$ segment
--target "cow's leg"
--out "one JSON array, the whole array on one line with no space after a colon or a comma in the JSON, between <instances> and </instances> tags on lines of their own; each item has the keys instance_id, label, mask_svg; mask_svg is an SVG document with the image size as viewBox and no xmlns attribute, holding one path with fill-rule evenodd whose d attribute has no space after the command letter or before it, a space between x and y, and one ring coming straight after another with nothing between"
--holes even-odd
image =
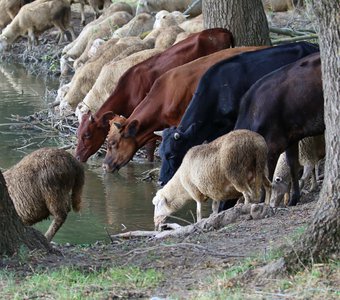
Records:
<instances>
[{"instance_id":1,"label":"cow's leg","mask_svg":"<svg viewBox=\"0 0 340 300\"><path fill-rule=\"evenodd\" d=\"M145 145L146 152L147 154L147 158L149 162L153 162L154 160L154 153L156 146L156 140L152 140L154 141L151 141Z\"/></svg>"},{"instance_id":2,"label":"cow's leg","mask_svg":"<svg viewBox=\"0 0 340 300\"><path fill-rule=\"evenodd\" d=\"M299 200L300 196L299 181L299 173L300 165L298 159L298 143L293 144L293 145L286 149L286 156L288 165L290 169L291 178L292 186L292 196L290 200L288 205L291 206L295 206Z\"/></svg>"}]
</instances>

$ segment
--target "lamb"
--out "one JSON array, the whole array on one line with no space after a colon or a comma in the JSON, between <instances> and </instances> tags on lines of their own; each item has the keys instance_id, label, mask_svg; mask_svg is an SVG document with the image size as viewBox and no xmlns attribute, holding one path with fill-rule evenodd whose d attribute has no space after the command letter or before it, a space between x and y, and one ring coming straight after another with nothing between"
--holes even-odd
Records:
<instances>
[{"instance_id":1,"label":"lamb","mask_svg":"<svg viewBox=\"0 0 340 300\"><path fill-rule=\"evenodd\" d=\"M126 24L122 27L118 29L113 33L112 38L119 38L129 36L140 36L141 34L149 31L152 30L155 19L152 15L145 13L143 13L136 16Z\"/></svg>"},{"instance_id":2,"label":"lamb","mask_svg":"<svg viewBox=\"0 0 340 300\"><path fill-rule=\"evenodd\" d=\"M311 184L310 191L314 191L317 186L317 177L318 165L321 159L323 159L325 155L325 142L324 135L321 135L302 139L299 143L299 162L303 167L303 174L299 183L301 191L304 186L306 181L311 175ZM282 153L277 163L273 178L272 186L273 188L270 203L271 207L278 207L282 202L282 199L285 205L289 202L291 185L291 181L289 169L286 159L285 153Z\"/></svg>"},{"instance_id":3,"label":"lamb","mask_svg":"<svg viewBox=\"0 0 340 300\"><path fill-rule=\"evenodd\" d=\"M112 39L107 42L98 49L96 56L92 58L81 68L77 70L71 81L70 88L60 105L61 112L65 110L65 107L70 107L73 111L77 107L78 103L80 103L93 86L103 66L130 46L135 44L142 43L142 40L136 37L130 37L119 39Z\"/></svg>"},{"instance_id":4,"label":"lamb","mask_svg":"<svg viewBox=\"0 0 340 300\"><path fill-rule=\"evenodd\" d=\"M144 39L144 41L155 40L154 45L155 48L164 50L168 48L173 45L176 40L178 34L183 32L183 29L178 26L178 21L174 15L169 13L165 11L160 11L162 12L161 17L157 20L157 13L156 20L154 24L154 28Z\"/></svg>"},{"instance_id":5,"label":"lamb","mask_svg":"<svg viewBox=\"0 0 340 300\"><path fill-rule=\"evenodd\" d=\"M155 17L155 21L153 27L153 29L161 28L163 27L181 24L182 23L185 21L187 16L177 11L171 12L171 13L165 10L161 10L163 11L158 12Z\"/></svg>"},{"instance_id":6,"label":"lamb","mask_svg":"<svg viewBox=\"0 0 340 300\"><path fill-rule=\"evenodd\" d=\"M71 154L64 150L53 148L43 148L33 152L25 157L18 163L8 170L3 174L8 188L9 194L14 204L16 210L24 225L32 225L45 219L51 215L55 218L45 234L46 240L51 241L55 234L65 221L72 205L73 210L79 212L81 205L81 196L85 178L83 167Z\"/></svg>"},{"instance_id":7,"label":"lamb","mask_svg":"<svg viewBox=\"0 0 340 300\"><path fill-rule=\"evenodd\" d=\"M166 10L171 12L174 11L179 11L183 12L191 5L193 1L191 0L139 0L137 7L136 14L137 15L141 13L148 13L157 12L162 10ZM202 13L201 5L197 5L192 9L190 11L190 15L194 17Z\"/></svg>"},{"instance_id":8,"label":"lamb","mask_svg":"<svg viewBox=\"0 0 340 300\"><path fill-rule=\"evenodd\" d=\"M0 36L0 50L2 50L13 43L18 37L28 35L29 49L37 41L36 34L39 34L48 29L54 27L58 28L60 32L59 44L62 40L67 29L71 34L73 39L75 36L72 26L70 24L71 9L68 0L38 0L23 6L10 24L5 28Z\"/></svg>"},{"instance_id":9,"label":"lamb","mask_svg":"<svg viewBox=\"0 0 340 300\"><path fill-rule=\"evenodd\" d=\"M203 17L202 13L201 15L200 15L196 17L185 21L178 25L186 32L191 33L201 32L200 31L204 30Z\"/></svg>"},{"instance_id":10,"label":"lamb","mask_svg":"<svg viewBox=\"0 0 340 300\"><path fill-rule=\"evenodd\" d=\"M268 179L267 158L267 146L263 137L257 133L247 130L236 130L220 137L208 144L204 144L191 148L186 154L180 167L170 181L161 189L156 194L152 201L155 206L154 215L154 222L156 227L163 223L167 216L181 208L188 200L193 199L197 202L197 221L201 220L202 216L201 211L201 203L205 201L210 197L213 201L212 207L213 213L217 213L220 201L234 199L243 194L245 201L245 205L258 201L261 188L262 185L266 192L265 204L269 204L271 189L271 185Z\"/></svg>"}]
</instances>

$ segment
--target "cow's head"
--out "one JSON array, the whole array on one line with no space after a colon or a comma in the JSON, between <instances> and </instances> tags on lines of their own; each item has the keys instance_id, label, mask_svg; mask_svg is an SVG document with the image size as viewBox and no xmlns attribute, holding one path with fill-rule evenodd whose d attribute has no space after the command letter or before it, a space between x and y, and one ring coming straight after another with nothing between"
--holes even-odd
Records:
<instances>
[{"instance_id":1,"label":"cow's head","mask_svg":"<svg viewBox=\"0 0 340 300\"><path fill-rule=\"evenodd\" d=\"M107 144L107 152L103 164L103 169L107 172L113 172L118 170L130 161L135 153L138 149L136 139L136 135L139 129L139 122L136 120L129 122L122 116L115 116L110 122L110 130L108 135Z\"/></svg>"},{"instance_id":2,"label":"cow's head","mask_svg":"<svg viewBox=\"0 0 340 300\"><path fill-rule=\"evenodd\" d=\"M113 118L114 114L111 112L107 112L99 117L95 117L90 111L87 114L83 115L77 133L78 142L76 150L76 158L82 162L86 162L89 157L98 151L101 146L104 142L109 130L109 120Z\"/></svg>"},{"instance_id":3,"label":"cow's head","mask_svg":"<svg viewBox=\"0 0 340 300\"><path fill-rule=\"evenodd\" d=\"M184 132L178 128L174 127L167 128L162 131L162 142L159 149L159 154L162 160L159 179L159 184L164 185L171 179L179 167L187 151L191 148L192 144L192 136L196 135L195 130L196 126L193 124Z\"/></svg>"}]
</instances>

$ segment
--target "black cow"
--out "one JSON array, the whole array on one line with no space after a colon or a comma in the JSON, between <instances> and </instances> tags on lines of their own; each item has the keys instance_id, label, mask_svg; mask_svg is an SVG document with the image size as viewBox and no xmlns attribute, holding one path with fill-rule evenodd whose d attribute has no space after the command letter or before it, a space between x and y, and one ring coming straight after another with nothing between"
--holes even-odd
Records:
<instances>
[{"instance_id":1,"label":"black cow","mask_svg":"<svg viewBox=\"0 0 340 300\"><path fill-rule=\"evenodd\" d=\"M189 105L184 114L178 127L172 127L163 130L162 141L159 152L162 160L159 182L163 185L169 181L179 167L186 152L192 147L207 141L209 142L222 135L229 132L234 128L238 113L239 103L242 96L256 81L265 75L283 66L296 61L308 55L320 51L316 45L305 42L292 43L257 51L241 54L230 59L224 60L211 67L203 76L200 81L197 89Z\"/></svg>"},{"instance_id":2,"label":"black cow","mask_svg":"<svg viewBox=\"0 0 340 300\"><path fill-rule=\"evenodd\" d=\"M238 118L235 125L235 129L248 129L261 134L266 140L268 147L268 166L270 178L272 177L279 155L286 150L287 161L291 170L293 193L289 205L296 205L300 196L298 180L299 163L298 160L298 141L304 137L322 134L325 130L324 117L324 106L321 73L320 53L314 53L296 62L283 67L265 76L256 82L247 92L241 100Z\"/></svg>"}]
</instances>

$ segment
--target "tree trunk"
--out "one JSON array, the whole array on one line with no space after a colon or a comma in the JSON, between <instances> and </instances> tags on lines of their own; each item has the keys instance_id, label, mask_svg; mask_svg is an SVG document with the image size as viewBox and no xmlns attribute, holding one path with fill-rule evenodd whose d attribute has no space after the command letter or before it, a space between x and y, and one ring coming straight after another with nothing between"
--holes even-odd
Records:
<instances>
[{"instance_id":1,"label":"tree trunk","mask_svg":"<svg viewBox=\"0 0 340 300\"><path fill-rule=\"evenodd\" d=\"M47 251L51 250L50 246L45 237L38 231L33 228L24 226L16 212L16 211L8 193L7 187L3 176L0 171L0 255L11 255L15 253L22 245L26 246L29 250L38 249L42 249Z\"/></svg>"},{"instance_id":2,"label":"tree trunk","mask_svg":"<svg viewBox=\"0 0 340 300\"><path fill-rule=\"evenodd\" d=\"M271 45L267 20L261 0L221 0L217 1L213 0L204 0L202 4L202 8L204 19L204 27L209 28L220 27L225 28L231 31L234 37L235 46L248 46L267 45Z\"/></svg>"},{"instance_id":3,"label":"tree trunk","mask_svg":"<svg viewBox=\"0 0 340 300\"><path fill-rule=\"evenodd\" d=\"M340 176L340 108L339 104L340 94L340 84L339 79L340 61L339 57L340 41L340 4L339 0L313 0L312 3L314 11L318 20L323 82L324 98L324 116L326 128L325 138L326 140L326 152L325 175L323 185L314 215L312 221L307 230L298 249L286 256L287 268L295 268L297 262L302 263L304 265L314 262L322 262L326 261L330 258L339 258L340 250Z\"/></svg>"}]
</instances>

